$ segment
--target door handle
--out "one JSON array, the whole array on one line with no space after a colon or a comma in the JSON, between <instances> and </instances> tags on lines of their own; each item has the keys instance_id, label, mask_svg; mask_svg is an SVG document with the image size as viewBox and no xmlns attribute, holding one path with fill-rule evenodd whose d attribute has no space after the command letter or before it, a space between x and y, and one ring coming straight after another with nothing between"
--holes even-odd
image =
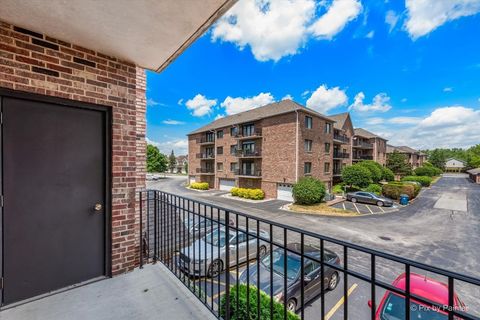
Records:
<instances>
[{"instance_id":1,"label":"door handle","mask_svg":"<svg viewBox=\"0 0 480 320\"><path fill-rule=\"evenodd\" d=\"M102 210L103 206L99 203L96 203L94 206L94 210L98 212Z\"/></svg>"}]
</instances>

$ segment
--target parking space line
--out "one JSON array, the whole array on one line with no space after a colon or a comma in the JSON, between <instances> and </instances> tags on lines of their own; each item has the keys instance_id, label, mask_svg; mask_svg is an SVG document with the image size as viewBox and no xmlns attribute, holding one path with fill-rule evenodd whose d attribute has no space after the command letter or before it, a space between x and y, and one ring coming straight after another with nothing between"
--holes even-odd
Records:
<instances>
[{"instance_id":1,"label":"parking space line","mask_svg":"<svg viewBox=\"0 0 480 320\"><path fill-rule=\"evenodd\" d=\"M343 210L346 210L345 204L346 203L342 202Z\"/></svg>"},{"instance_id":2,"label":"parking space line","mask_svg":"<svg viewBox=\"0 0 480 320\"><path fill-rule=\"evenodd\" d=\"M381 206L379 207L383 214L384 212L385 214L385 211Z\"/></svg>"},{"instance_id":3,"label":"parking space line","mask_svg":"<svg viewBox=\"0 0 480 320\"><path fill-rule=\"evenodd\" d=\"M325 320L329 320L342 305L343 305L345 298L343 295L341 298L327 314L326 313ZM355 282L349 289L347 292L347 296L351 296L349 295L356 289L358 285Z\"/></svg>"},{"instance_id":4,"label":"parking space line","mask_svg":"<svg viewBox=\"0 0 480 320\"><path fill-rule=\"evenodd\" d=\"M358 214L359 213L360 215L360 212L357 206L356 207L356 203L352 202L352 203L354 206Z\"/></svg>"},{"instance_id":5,"label":"parking space line","mask_svg":"<svg viewBox=\"0 0 480 320\"><path fill-rule=\"evenodd\" d=\"M372 215L373 213L373 212L370 207L371 206L365 205Z\"/></svg>"},{"instance_id":6,"label":"parking space line","mask_svg":"<svg viewBox=\"0 0 480 320\"><path fill-rule=\"evenodd\" d=\"M211 299L215 300L216 299L225 292L223 291L221 291L217 293L212 296Z\"/></svg>"},{"instance_id":7,"label":"parking space line","mask_svg":"<svg viewBox=\"0 0 480 320\"><path fill-rule=\"evenodd\" d=\"M219 285L225 286L225 283L221 281L216 280L209 278L206 279L207 284L212 283L217 284L221 284ZM203 279L199 279L195 280L195 283L203 283L205 282L205 278L201 278Z\"/></svg>"}]
</instances>

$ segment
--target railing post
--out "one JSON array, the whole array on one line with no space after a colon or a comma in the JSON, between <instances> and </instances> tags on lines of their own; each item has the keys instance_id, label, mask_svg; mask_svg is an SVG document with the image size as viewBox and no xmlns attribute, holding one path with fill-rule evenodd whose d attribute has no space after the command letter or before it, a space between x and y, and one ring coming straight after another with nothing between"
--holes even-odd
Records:
<instances>
[{"instance_id":1,"label":"railing post","mask_svg":"<svg viewBox=\"0 0 480 320\"><path fill-rule=\"evenodd\" d=\"M140 204L139 202L140 218L139 216L140 222L140 269L144 268L143 267L143 250L144 252L143 243L143 219L142 215L143 215L142 196L142 191L140 191L139 194L139 198Z\"/></svg>"},{"instance_id":2,"label":"railing post","mask_svg":"<svg viewBox=\"0 0 480 320\"><path fill-rule=\"evenodd\" d=\"M226 224L225 222L226 230L226 242L225 246L226 250L225 257L226 262L225 267L225 283L226 307L225 320L229 320L230 318L230 275L229 271L230 261L230 248L229 244L230 234L230 222L229 224L230 218L229 212L227 209L225 212L225 218Z\"/></svg>"}]
</instances>

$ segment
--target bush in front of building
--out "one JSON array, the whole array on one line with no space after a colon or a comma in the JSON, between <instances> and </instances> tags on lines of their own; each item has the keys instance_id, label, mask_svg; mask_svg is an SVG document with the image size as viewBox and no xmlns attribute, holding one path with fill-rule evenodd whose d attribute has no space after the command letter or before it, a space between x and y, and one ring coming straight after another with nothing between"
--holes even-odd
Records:
<instances>
[{"instance_id":1,"label":"bush in front of building","mask_svg":"<svg viewBox=\"0 0 480 320\"><path fill-rule=\"evenodd\" d=\"M208 190L209 188L209 183L207 182L194 182L189 185L189 186L191 189L204 190Z\"/></svg>"},{"instance_id":2,"label":"bush in front of building","mask_svg":"<svg viewBox=\"0 0 480 320\"><path fill-rule=\"evenodd\" d=\"M374 194L380 195L382 192L382 186L378 184L370 184L366 189L365 187L364 191L369 192L376 193Z\"/></svg>"},{"instance_id":3,"label":"bush in front of building","mask_svg":"<svg viewBox=\"0 0 480 320\"><path fill-rule=\"evenodd\" d=\"M402 178L402 181L413 181L418 182L424 187L429 187L434 179L429 176L406 176Z\"/></svg>"},{"instance_id":4,"label":"bush in front of building","mask_svg":"<svg viewBox=\"0 0 480 320\"><path fill-rule=\"evenodd\" d=\"M410 200L411 199L415 198L417 194L415 190L415 186L412 184L405 183L401 182L391 182L382 186L382 194L386 197L396 200L399 200L401 194L405 194L409 196Z\"/></svg>"},{"instance_id":5,"label":"bush in front of building","mask_svg":"<svg viewBox=\"0 0 480 320\"><path fill-rule=\"evenodd\" d=\"M229 319L235 320L252 319L256 319L257 314L260 313L260 319L265 319L284 320L284 305L274 299L273 302L273 313L271 316L270 312L271 296L260 290L260 300L258 300L258 288L252 285L248 286L245 284L240 284L237 286L231 286L229 293ZM220 304L220 315L223 319L227 318L226 309L226 300L227 296L223 294ZM287 311L287 320L298 320L301 318L294 313ZM247 290L249 299L247 301Z\"/></svg>"},{"instance_id":6,"label":"bush in front of building","mask_svg":"<svg viewBox=\"0 0 480 320\"><path fill-rule=\"evenodd\" d=\"M387 167L382 167L382 180L387 181L394 181L395 177L395 176L392 170Z\"/></svg>"},{"instance_id":7,"label":"bush in front of building","mask_svg":"<svg viewBox=\"0 0 480 320\"><path fill-rule=\"evenodd\" d=\"M420 176L425 176L432 177L440 175L442 172L442 170L430 164L431 165L425 165L421 167L416 168L414 171L415 175Z\"/></svg>"},{"instance_id":8,"label":"bush in front of building","mask_svg":"<svg viewBox=\"0 0 480 320\"><path fill-rule=\"evenodd\" d=\"M365 167L361 165L356 164L354 165L345 167L342 171L342 179L345 184L351 187L354 186L361 188L365 188L372 183L372 176L370 170Z\"/></svg>"},{"instance_id":9,"label":"bush in front of building","mask_svg":"<svg viewBox=\"0 0 480 320\"><path fill-rule=\"evenodd\" d=\"M371 178L374 183L379 183L382 179L382 166L378 163L372 160L364 160L356 164L360 166L364 167L369 170L371 174Z\"/></svg>"},{"instance_id":10,"label":"bush in front of building","mask_svg":"<svg viewBox=\"0 0 480 320\"><path fill-rule=\"evenodd\" d=\"M232 196L242 197L242 198L254 200L261 200L265 198L265 194L262 189L243 188L239 188L235 187L230 190Z\"/></svg>"},{"instance_id":11,"label":"bush in front of building","mask_svg":"<svg viewBox=\"0 0 480 320\"><path fill-rule=\"evenodd\" d=\"M326 188L324 182L321 181L312 177L304 177L299 180L293 187L293 197L296 204L305 205L309 205L319 203L323 201L326 194Z\"/></svg>"}]
</instances>

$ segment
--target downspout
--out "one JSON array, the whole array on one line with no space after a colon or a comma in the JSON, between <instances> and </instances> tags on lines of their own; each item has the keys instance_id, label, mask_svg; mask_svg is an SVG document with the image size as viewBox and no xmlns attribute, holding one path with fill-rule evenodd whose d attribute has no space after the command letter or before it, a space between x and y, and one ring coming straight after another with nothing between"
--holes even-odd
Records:
<instances>
[{"instance_id":1,"label":"downspout","mask_svg":"<svg viewBox=\"0 0 480 320\"><path fill-rule=\"evenodd\" d=\"M298 147L299 139L299 117L298 110L295 110L296 116L296 132L295 151L295 182L298 182L298 174L299 158L298 160L299 154L298 156L299 150L299 145Z\"/></svg>"}]
</instances>

